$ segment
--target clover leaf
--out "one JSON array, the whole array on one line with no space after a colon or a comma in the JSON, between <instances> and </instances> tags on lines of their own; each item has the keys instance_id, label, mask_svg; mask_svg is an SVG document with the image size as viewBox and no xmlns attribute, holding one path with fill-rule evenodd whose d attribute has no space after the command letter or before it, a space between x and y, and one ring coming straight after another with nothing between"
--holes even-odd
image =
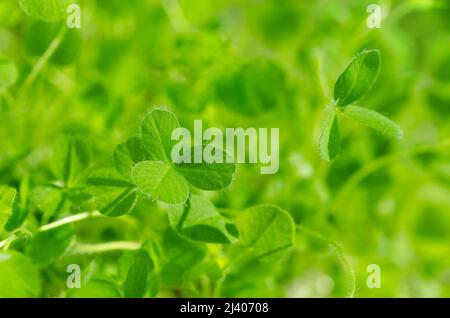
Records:
<instances>
[{"instance_id":1,"label":"clover leaf","mask_svg":"<svg viewBox=\"0 0 450 318\"><path fill-rule=\"evenodd\" d=\"M104 168L100 170L94 171L89 177L87 181L87 191L94 199L97 209L103 214L112 217L117 217L132 211L138 199L138 195L137 190L134 184L127 180L121 175L113 169Z\"/></svg>"},{"instance_id":2,"label":"clover leaf","mask_svg":"<svg viewBox=\"0 0 450 318\"><path fill-rule=\"evenodd\" d=\"M171 139L172 132L180 126L176 117L172 112L160 109L155 109L144 117L140 131L140 142L136 140L128 141L117 149L115 157L116 167L126 174L131 166L131 178L135 185L144 193L154 199L170 204L178 204L186 201L190 193L189 185L205 190L216 190L223 189L231 183L235 167L234 163L177 163L176 159L171 157L172 149L176 142ZM225 156L224 150L215 148Z\"/></svg>"},{"instance_id":3,"label":"clover leaf","mask_svg":"<svg viewBox=\"0 0 450 318\"><path fill-rule=\"evenodd\" d=\"M210 243L217 243L226 244L235 242L238 235L237 230L234 224L220 213L210 201L203 197L196 195L192 195L187 204L181 204L177 206L172 206L169 210L169 219L172 226L180 235L188 239Z\"/></svg>"},{"instance_id":4,"label":"clover leaf","mask_svg":"<svg viewBox=\"0 0 450 318\"><path fill-rule=\"evenodd\" d=\"M125 297L139 298L144 296L147 290L147 286L149 282L151 274L154 268L154 265L152 260L145 249L140 249L135 251L127 251L120 257L118 266L120 279L123 283L123 290Z\"/></svg>"},{"instance_id":5,"label":"clover leaf","mask_svg":"<svg viewBox=\"0 0 450 318\"><path fill-rule=\"evenodd\" d=\"M84 175L90 163L90 152L84 141L79 138L68 136L62 136L57 142L54 149L52 164L52 170L56 178L64 183L65 187L73 187Z\"/></svg>"},{"instance_id":6,"label":"clover leaf","mask_svg":"<svg viewBox=\"0 0 450 318\"><path fill-rule=\"evenodd\" d=\"M339 153L340 145L339 126L338 119L336 113L332 107L327 107L322 124L322 126L319 141L319 147L321 158L325 160L331 160L335 158Z\"/></svg>"},{"instance_id":7,"label":"clover leaf","mask_svg":"<svg viewBox=\"0 0 450 318\"><path fill-rule=\"evenodd\" d=\"M380 58L379 50L363 50L355 56L355 57L345 70L339 77L335 84L334 91L334 98L337 102L337 106L343 106L348 105L360 98L370 90L375 82L379 72Z\"/></svg>"},{"instance_id":8,"label":"clover leaf","mask_svg":"<svg viewBox=\"0 0 450 318\"><path fill-rule=\"evenodd\" d=\"M239 243L248 249L251 254L260 261L267 262L277 260L294 244L295 225L291 215L287 212L274 205L257 205L242 212L236 219L236 224L239 231Z\"/></svg>"}]
</instances>

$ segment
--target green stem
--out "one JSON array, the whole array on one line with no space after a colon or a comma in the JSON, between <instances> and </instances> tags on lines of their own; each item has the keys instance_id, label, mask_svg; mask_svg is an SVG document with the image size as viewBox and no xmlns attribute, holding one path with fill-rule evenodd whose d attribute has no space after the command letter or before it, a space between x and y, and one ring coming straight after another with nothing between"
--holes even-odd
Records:
<instances>
[{"instance_id":1,"label":"green stem","mask_svg":"<svg viewBox=\"0 0 450 318\"><path fill-rule=\"evenodd\" d=\"M92 254L109 252L114 251L130 250L134 250L140 248L141 244L137 242L129 241L115 241L111 242L96 244L82 244L78 243L73 251L74 254Z\"/></svg>"},{"instance_id":2,"label":"green stem","mask_svg":"<svg viewBox=\"0 0 450 318\"><path fill-rule=\"evenodd\" d=\"M351 289L349 293L348 297L352 298L355 297L356 291L356 275L347 258L343 252L341 246L335 241L325 236L318 232L306 227L302 225L297 225L297 229L309 235L327 243L331 247L335 250L338 257L344 266L350 277L351 281Z\"/></svg>"},{"instance_id":3,"label":"green stem","mask_svg":"<svg viewBox=\"0 0 450 318\"><path fill-rule=\"evenodd\" d=\"M92 211L90 212L85 212L69 216L51 223L41 226L39 229L40 232L47 231L64 225L81 221L90 218L101 217L102 215L100 212L96 211Z\"/></svg>"},{"instance_id":4,"label":"green stem","mask_svg":"<svg viewBox=\"0 0 450 318\"><path fill-rule=\"evenodd\" d=\"M14 234L10 236L6 239L0 242L0 249L4 249L6 251L9 247L9 246L11 243L15 238L16 237L15 234Z\"/></svg>"},{"instance_id":5,"label":"green stem","mask_svg":"<svg viewBox=\"0 0 450 318\"><path fill-rule=\"evenodd\" d=\"M25 80L20 90L20 95L26 91L32 84L34 82L41 71L58 48L62 42L66 33L67 28L64 23L61 28L42 56L38 60L29 74Z\"/></svg>"}]
</instances>

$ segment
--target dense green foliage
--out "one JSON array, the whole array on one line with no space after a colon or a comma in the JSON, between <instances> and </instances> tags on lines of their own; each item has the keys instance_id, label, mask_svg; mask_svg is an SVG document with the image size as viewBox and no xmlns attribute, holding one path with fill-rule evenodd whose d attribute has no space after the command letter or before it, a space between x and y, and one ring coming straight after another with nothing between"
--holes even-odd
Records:
<instances>
[{"instance_id":1,"label":"dense green foliage","mask_svg":"<svg viewBox=\"0 0 450 318\"><path fill-rule=\"evenodd\" d=\"M385 15L380 30L366 27L368 1L222 0L213 1L165 0L77 0L82 12L81 29L68 29L65 20L68 0L2 0L0 10L0 297L256 297L347 297L450 296L450 47L449 4L445 1L381 1ZM172 130L180 126L192 130L194 119L202 119L206 127L280 127L280 170L274 175L260 174L260 164L176 163L171 160ZM381 288L369 288L367 267L376 263L381 269ZM68 269L72 263L81 269L81 288L69 288L74 273Z\"/></svg>"}]
</instances>

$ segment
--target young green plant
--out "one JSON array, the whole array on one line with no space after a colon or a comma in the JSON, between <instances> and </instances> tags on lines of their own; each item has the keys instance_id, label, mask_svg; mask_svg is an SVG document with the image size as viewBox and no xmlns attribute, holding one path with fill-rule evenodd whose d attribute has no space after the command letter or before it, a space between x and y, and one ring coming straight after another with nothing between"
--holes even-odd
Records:
<instances>
[{"instance_id":1,"label":"young green plant","mask_svg":"<svg viewBox=\"0 0 450 318\"><path fill-rule=\"evenodd\" d=\"M339 115L342 114L351 118L375 130L389 138L399 139L403 137L403 132L398 124L381 114L373 110L351 104L358 100L370 91L377 79L380 67L380 54L378 50L367 50L365 49L357 54L337 80L334 86L334 99L326 109L323 119L319 140L319 149L321 158L325 160L332 160L339 154L340 148L340 138Z\"/></svg>"}]
</instances>

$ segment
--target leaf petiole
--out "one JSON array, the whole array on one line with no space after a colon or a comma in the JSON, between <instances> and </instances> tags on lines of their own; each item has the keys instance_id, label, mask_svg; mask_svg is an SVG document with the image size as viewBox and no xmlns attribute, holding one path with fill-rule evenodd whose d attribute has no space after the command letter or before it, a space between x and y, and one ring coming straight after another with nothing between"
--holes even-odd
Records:
<instances>
[{"instance_id":1,"label":"leaf petiole","mask_svg":"<svg viewBox=\"0 0 450 318\"><path fill-rule=\"evenodd\" d=\"M103 243L97 244L82 244L78 243L73 250L73 254L91 254L111 252L113 251L134 250L138 249L142 246L139 242L127 241L114 241L112 242Z\"/></svg>"},{"instance_id":2,"label":"leaf petiole","mask_svg":"<svg viewBox=\"0 0 450 318\"><path fill-rule=\"evenodd\" d=\"M47 231L64 225L67 224L78 222L89 218L101 217L102 215L100 212L96 211L91 211L89 212L84 212L66 217L62 219L56 221L42 226L39 229L40 232Z\"/></svg>"},{"instance_id":3,"label":"leaf petiole","mask_svg":"<svg viewBox=\"0 0 450 318\"><path fill-rule=\"evenodd\" d=\"M351 283L351 288L348 297L353 298L355 297L356 289L356 275L347 258L343 252L341 246L335 241L331 239L316 231L302 225L297 225L296 227L298 230L327 243L331 247L335 250L337 255L350 277Z\"/></svg>"}]
</instances>

